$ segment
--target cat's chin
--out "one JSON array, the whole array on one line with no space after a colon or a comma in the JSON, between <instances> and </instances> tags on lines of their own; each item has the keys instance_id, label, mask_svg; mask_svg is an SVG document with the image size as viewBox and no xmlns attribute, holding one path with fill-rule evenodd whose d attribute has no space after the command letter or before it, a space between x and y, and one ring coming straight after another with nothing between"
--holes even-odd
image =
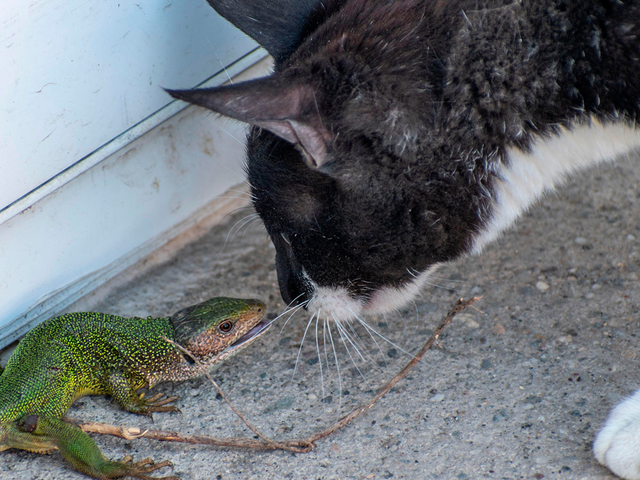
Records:
<instances>
[{"instance_id":1,"label":"cat's chin","mask_svg":"<svg viewBox=\"0 0 640 480\"><path fill-rule=\"evenodd\" d=\"M344 287L333 287L319 286L312 281L309 282L313 292L311 300L307 303L307 309L314 315L329 319L339 321L357 318L367 315L384 313L404 307L418 295L429 278L434 273L438 266L434 265L422 273L413 276L413 280L400 287L382 287L375 291L367 297L355 298Z\"/></svg>"}]
</instances>

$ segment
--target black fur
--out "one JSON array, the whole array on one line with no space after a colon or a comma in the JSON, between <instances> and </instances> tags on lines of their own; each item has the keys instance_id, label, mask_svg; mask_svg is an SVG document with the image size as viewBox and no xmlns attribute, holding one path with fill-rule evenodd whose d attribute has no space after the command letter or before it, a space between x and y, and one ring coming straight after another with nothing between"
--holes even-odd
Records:
<instances>
[{"instance_id":1,"label":"black fur","mask_svg":"<svg viewBox=\"0 0 640 480\"><path fill-rule=\"evenodd\" d=\"M207 0L210 5L220 14L241 30L254 39L268 51L277 62L281 62L291 55L308 34L315 30L332 9L331 2L318 0L281 0L277 1L263 0L253 0L249 2L244 2L236 0Z\"/></svg>"},{"instance_id":2,"label":"black fur","mask_svg":"<svg viewBox=\"0 0 640 480\"><path fill-rule=\"evenodd\" d=\"M345 287L353 298L365 299L382 286L400 287L411 281L414 273L470 252L475 236L492 216L494 183L508 147L526 150L537 137L554 135L560 127L575 125L592 115L604 121L624 119L634 123L640 112L640 2L634 1L558 0L432 0L254 1L208 0L211 5L262 44L276 57L275 74L265 79L205 91L173 91L173 95L255 125L249 136L247 173L257 209L277 249L277 269L284 300L306 300L313 293L309 278L318 286Z\"/></svg>"}]
</instances>

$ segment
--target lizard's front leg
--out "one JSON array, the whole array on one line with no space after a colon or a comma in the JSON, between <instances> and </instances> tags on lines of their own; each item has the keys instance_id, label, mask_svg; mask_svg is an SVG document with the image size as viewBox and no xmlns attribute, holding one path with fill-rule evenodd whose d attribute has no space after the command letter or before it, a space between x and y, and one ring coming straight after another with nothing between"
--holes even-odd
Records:
<instances>
[{"instance_id":1,"label":"lizard's front leg","mask_svg":"<svg viewBox=\"0 0 640 480\"><path fill-rule=\"evenodd\" d=\"M133 382L121 371L114 371L109 374L106 387L109 394L123 409L130 412L148 416L153 412L180 411L176 406L166 405L174 401L179 397L172 396L166 397L161 393L149 398L144 398L144 394L138 394L136 390L132 385Z\"/></svg>"},{"instance_id":2,"label":"lizard's front leg","mask_svg":"<svg viewBox=\"0 0 640 480\"><path fill-rule=\"evenodd\" d=\"M152 477L147 474L165 466L172 466L171 462L165 461L156 464L150 458L134 463L129 457L122 461L111 461L105 458L96 444L88 435L79 428L69 424L60 419L41 415L28 415L19 420L16 428L24 434L46 439L47 443L59 449L65 459L76 469L81 472L98 479L116 479L130 476L143 480L179 480L178 476Z\"/></svg>"}]
</instances>

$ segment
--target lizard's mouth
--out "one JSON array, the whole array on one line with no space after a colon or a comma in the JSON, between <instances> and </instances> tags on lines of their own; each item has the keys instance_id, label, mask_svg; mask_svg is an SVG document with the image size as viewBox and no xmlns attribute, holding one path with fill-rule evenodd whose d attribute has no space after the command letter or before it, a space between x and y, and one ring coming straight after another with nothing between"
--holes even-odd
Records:
<instances>
[{"instance_id":1,"label":"lizard's mouth","mask_svg":"<svg viewBox=\"0 0 640 480\"><path fill-rule=\"evenodd\" d=\"M227 351L234 349L246 344L247 342L251 342L255 340L260 336L266 332L271 326L273 320L268 321L261 321L256 325L248 332L241 337L237 339L234 343L227 348Z\"/></svg>"}]
</instances>

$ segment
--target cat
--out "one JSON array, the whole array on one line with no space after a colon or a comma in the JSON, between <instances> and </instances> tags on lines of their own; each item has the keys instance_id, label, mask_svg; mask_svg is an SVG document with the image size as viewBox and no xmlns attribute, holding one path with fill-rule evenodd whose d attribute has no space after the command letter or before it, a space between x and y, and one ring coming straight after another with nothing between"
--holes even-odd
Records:
<instances>
[{"instance_id":1,"label":"cat","mask_svg":"<svg viewBox=\"0 0 640 480\"><path fill-rule=\"evenodd\" d=\"M171 95L252 125L247 144L247 174L255 207L275 245L278 280L283 299L329 318L346 319L402 307L417 294L439 265L469 254L479 253L543 194L563 182L570 173L640 148L640 0L209 0L212 7L267 49L276 62L272 76L213 89L170 91ZM614 409L594 444L596 458L623 478L640 479L640 392Z\"/></svg>"}]
</instances>

